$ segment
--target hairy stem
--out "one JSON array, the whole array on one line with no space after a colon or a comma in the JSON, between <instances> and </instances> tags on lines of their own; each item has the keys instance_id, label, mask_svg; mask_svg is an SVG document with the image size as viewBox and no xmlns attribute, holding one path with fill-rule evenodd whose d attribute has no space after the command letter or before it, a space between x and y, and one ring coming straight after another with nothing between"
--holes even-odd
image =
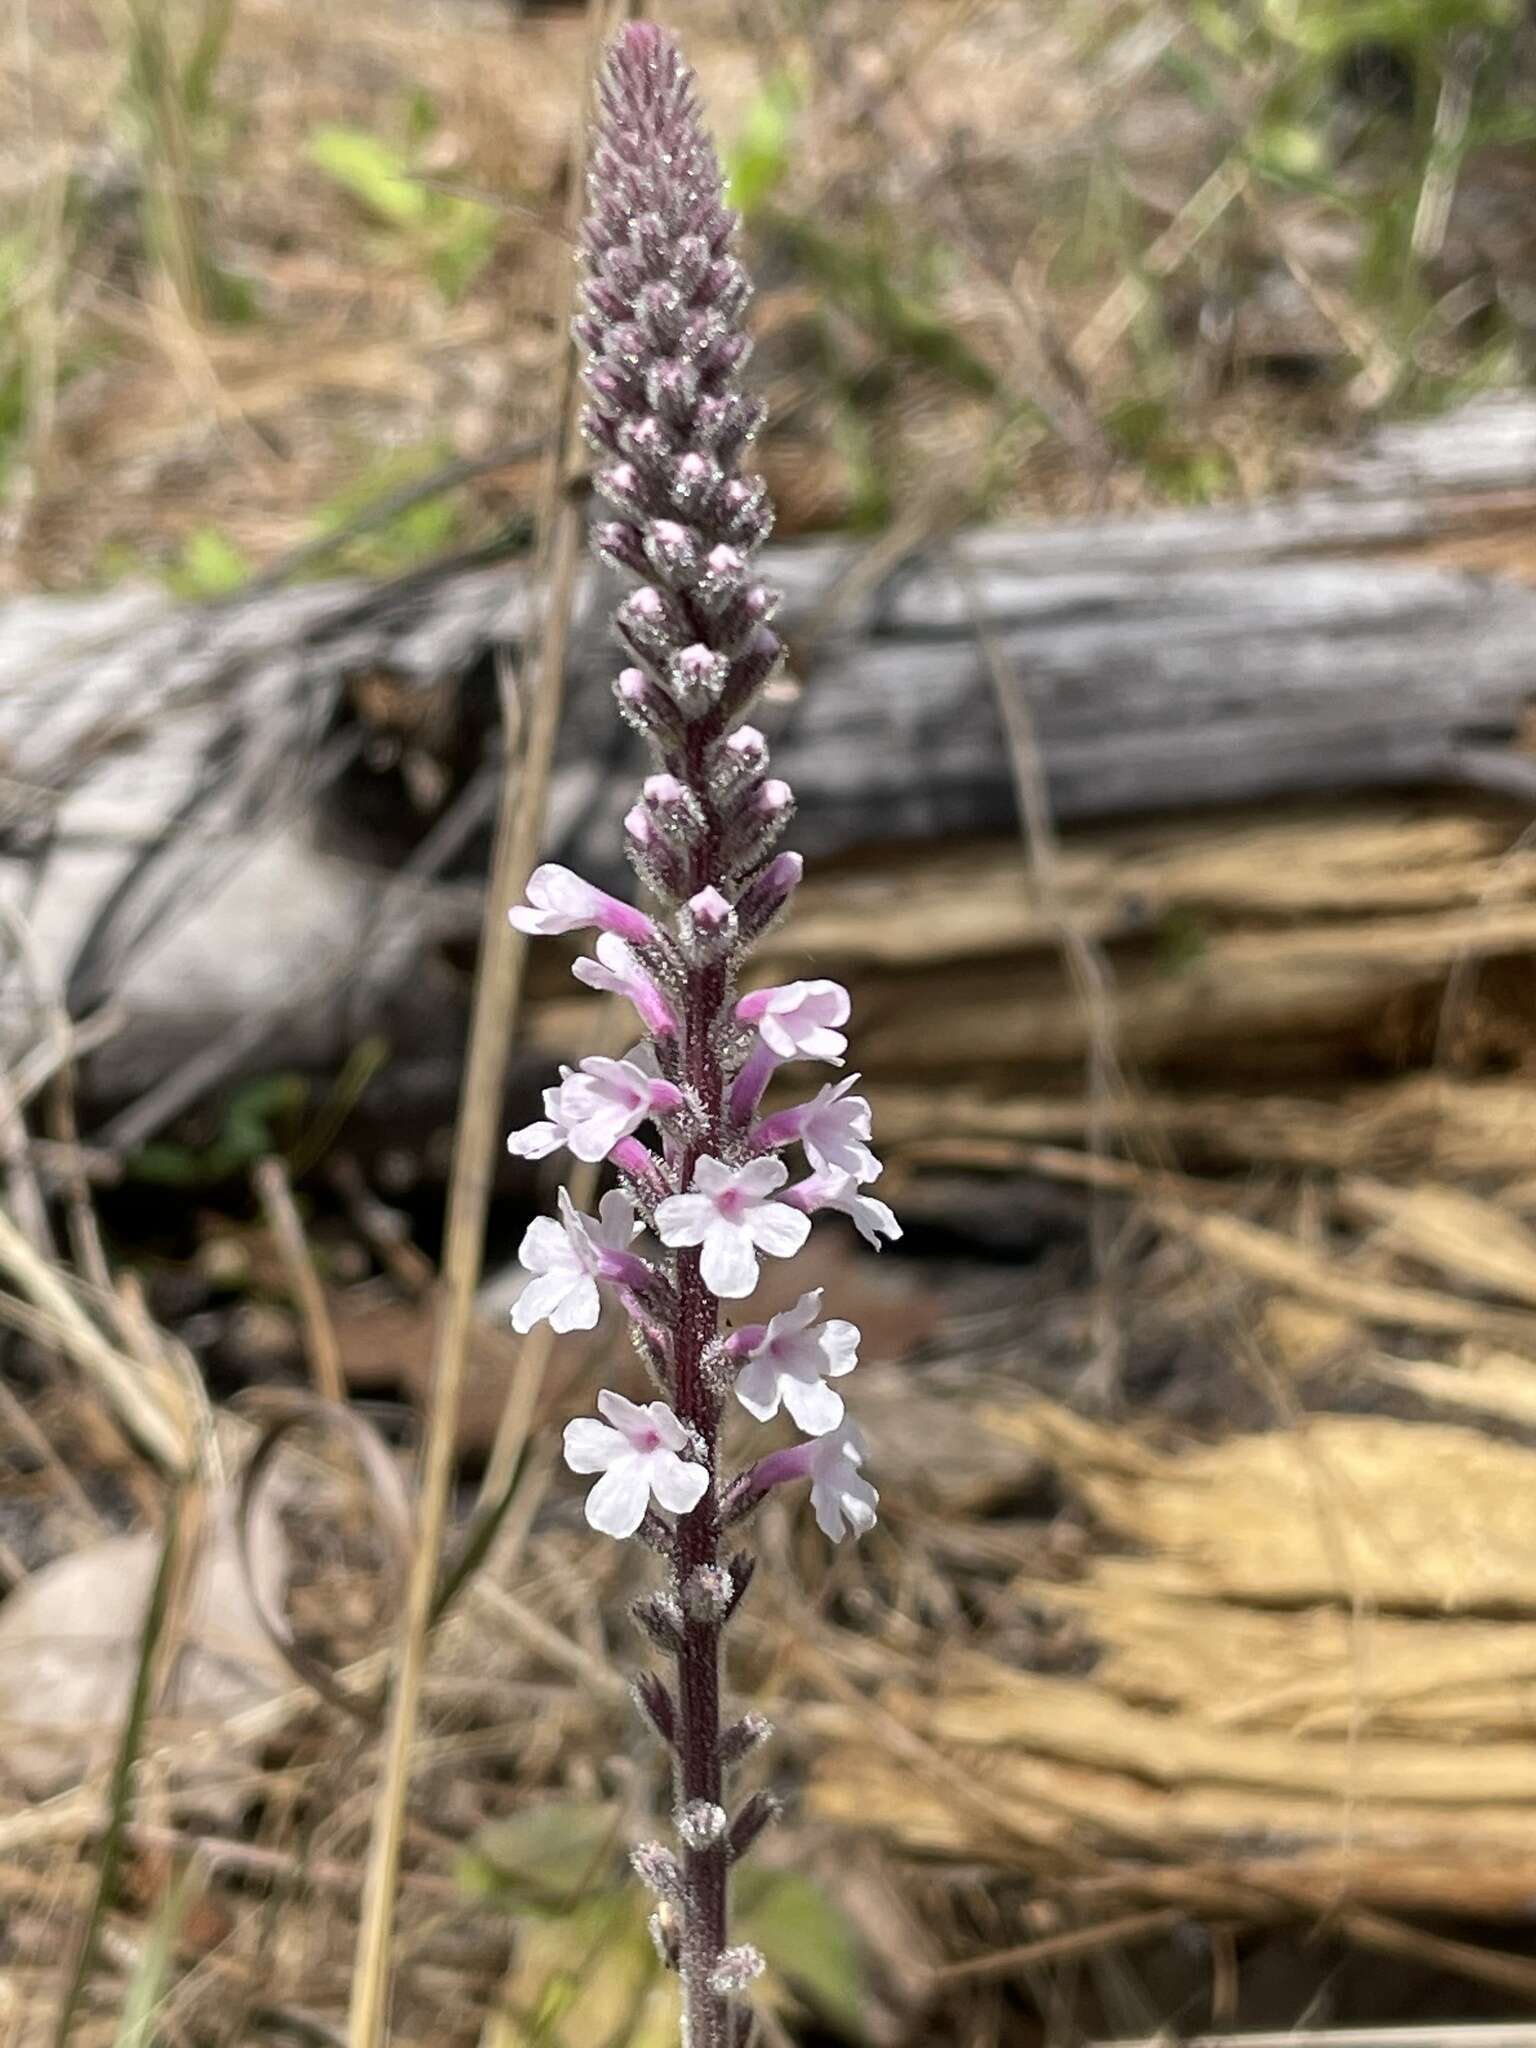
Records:
<instances>
[{"instance_id":1,"label":"hairy stem","mask_svg":"<svg viewBox=\"0 0 1536 2048\"><path fill-rule=\"evenodd\" d=\"M696 1509L677 1524L673 1557L677 1596L684 1610L683 1637L678 1657L678 1795L681 1808L700 1802L720 1809L723 1791L720 1755L720 1622L717 1610L689 1592L718 1574L721 1527L718 1458L721 1400L705 1373L704 1358L719 1329L719 1305L702 1280L698 1250L680 1255L674 1361L675 1403L679 1418L698 1432L707 1453L711 1484ZM726 1846L723 1838L697 1846L684 1841L682 1858L685 1890L682 1971L687 2048L729 2048L729 2002L711 1988L711 1979L728 1941L728 1891ZM727 986L725 969L714 963L691 967L684 992L684 1071L705 1113L706 1130L683 1163L680 1185L688 1185L698 1156L719 1152L723 1094L719 1033ZM713 879L719 857L719 828L704 766L712 722L704 721L679 765L708 822L706 832L691 853L692 887L701 888Z\"/></svg>"}]
</instances>

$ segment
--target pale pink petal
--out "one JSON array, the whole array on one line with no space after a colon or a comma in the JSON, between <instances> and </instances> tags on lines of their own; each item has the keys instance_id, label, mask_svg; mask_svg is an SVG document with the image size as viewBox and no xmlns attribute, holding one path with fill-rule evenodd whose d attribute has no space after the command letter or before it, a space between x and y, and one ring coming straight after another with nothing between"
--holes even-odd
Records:
<instances>
[{"instance_id":1,"label":"pale pink petal","mask_svg":"<svg viewBox=\"0 0 1536 2048\"><path fill-rule=\"evenodd\" d=\"M802 1248L810 1232L810 1221L806 1215L781 1203L769 1202L749 1211L743 1220L753 1242L764 1252L776 1257L791 1257Z\"/></svg>"},{"instance_id":2,"label":"pale pink petal","mask_svg":"<svg viewBox=\"0 0 1536 2048\"><path fill-rule=\"evenodd\" d=\"M784 1184L788 1177L787 1169L782 1160L770 1157L752 1160L736 1172L734 1178L735 1185L749 1194L758 1197L765 1196Z\"/></svg>"},{"instance_id":3,"label":"pale pink petal","mask_svg":"<svg viewBox=\"0 0 1536 2048\"><path fill-rule=\"evenodd\" d=\"M548 1217L537 1217L528 1225L519 1248L519 1261L529 1272L572 1271L576 1265L567 1234L559 1223Z\"/></svg>"},{"instance_id":4,"label":"pale pink petal","mask_svg":"<svg viewBox=\"0 0 1536 2048\"><path fill-rule=\"evenodd\" d=\"M703 1237L701 1272L706 1287L721 1299L741 1299L750 1294L757 1284L759 1269L751 1235L742 1225L715 1217ZM754 1223L761 1212L752 1212L750 1220Z\"/></svg>"},{"instance_id":5,"label":"pale pink petal","mask_svg":"<svg viewBox=\"0 0 1536 2048\"><path fill-rule=\"evenodd\" d=\"M651 1453L647 1461L650 1488L659 1505L675 1513L686 1514L697 1506L708 1487L708 1473L702 1465L685 1460L669 1449L661 1449Z\"/></svg>"},{"instance_id":6,"label":"pale pink petal","mask_svg":"<svg viewBox=\"0 0 1536 2048\"><path fill-rule=\"evenodd\" d=\"M816 1320L820 1313L825 1289L817 1288L802 1295L794 1306L775 1315L768 1326L768 1336L770 1343L777 1336L793 1335L808 1329Z\"/></svg>"},{"instance_id":7,"label":"pale pink petal","mask_svg":"<svg viewBox=\"0 0 1536 2048\"><path fill-rule=\"evenodd\" d=\"M578 1418L567 1423L563 1436L565 1462L572 1471L580 1475L607 1471L618 1458L629 1454L629 1443L620 1431L588 1418Z\"/></svg>"},{"instance_id":8,"label":"pale pink petal","mask_svg":"<svg viewBox=\"0 0 1536 2048\"><path fill-rule=\"evenodd\" d=\"M830 1376L842 1376L852 1371L856 1365L860 1333L858 1327L842 1319L828 1319L820 1334L821 1348Z\"/></svg>"},{"instance_id":9,"label":"pale pink petal","mask_svg":"<svg viewBox=\"0 0 1536 2048\"><path fill-rule=\"evenodd\" d=\"M599 1206L595 1235L598 1242L603 1248L616 1251L625 1249L643 1227L636 1215L632 1201L621 1189L611 1189L603 1196Z\"/></svg>"},{"instance_id":10,"label":"pale pink petal","mask_svg":"<svg viewBox=\"0 0 1536 2048\"><path fill-rule=\"evenodd\" d=\"M700 1244L713 1223L717 1222L717 1210L706 1194L684 1194L668 1198L658 1205L655 1218L657 1231L664 1245L674 1249Z\"/></svg>"},{"instance_id":11,"label":"pale pink petal","mask_svg":"<svg viewBox=\"0 0 1536 2048\"><path fill-rule=\"evenodd\" d=\"M594 1530L621 1539L632 1537L645 1517L650 1491L647 1459L633 1453L612 1466L597 1482L588 1495L585 1506L585 1519Z\"/></svg>"},{"instance_id":12,"label":"pale pink petal","mask_svg":"<svg viewBox=\"0 0 1536 2048\"><path fill-rule=\"evenodd\" d=\"M672 1452L681 1452L690 1444L688 1433L670 1407L662 1400L653 1400L644 1407L651 1427L662 1448Z\"/></svg>"},{"instance_id":13,"label":"pale pink petal","mask_svg":"<svg viewBox=\"0 0 1536 2048\"><path fill-rule=\"evenodd\" d=\"M557 1149L563 1141L561 1132L552 1121L539 1121L512 1132L507 1139L507 1149L513 1156L529 1159L543 1158Z\"/></svg>"},{"instance_id":14,"label":"pale pink petal","mask_svg":"<svg viewBox=\"0 0 1536 2048\"><path fill-rule=\"evenodd\" d=\"M705 1156L697 1161L694 1171L692 1185L698 1192L708 1195L717 1194L733 1187L737 1180L736 1172L716 1158Z\"/></svg>"},{"instance_id":15,"label":"pale pink petal","mask_svg":"<svg viewBox=\"0 0 1536 2048\"><path fill-rule=\"evenodd\" d=\"M837 1428L844 1418L845 1409L842 1397L819 1379L810 1382L787 1376L781 1383L783 1403L796 1425L808 1436L820 1437Z\"/></svg>"},{"instance_id":16,"label":"pale pink petal","mask_svg":"<svg viewBox=\"0 0 1536 2048\"><path fill-rule=\"evenodd\" d=\"M512 1310L512 1325L517 1334L527 1334L538 1322L556 1316L574 1284L574 1276L567 1272L552 1272L532 1278L517 1297Z\"/></svg>"},{"instance_id":17,"label":"pale pink petal","mask_svg":"<svg viewBox=\"0 0 1536 2048\"><path fill-rule=\"evenodd\" d=\"M634 1403L618 1393L610 1390L603 1390L597 1395L595 1405L600 1413L631 1446L648 1444L653 1425L650 1407Z\"/></svg>"},{"instance_id":18,"label":"pale pink petal","mask_svg":"<svg viewBox=\"0 0 1536 2048\"><path fill-rule=\"evenodd\" d=\"M563 1300L549 1316L551 1329L558 1334L565 1334L575 1330L589 1330L596 1327L602 1309L596 1281L584 1274L571 1279Z\"/></svg>"},{"instance_id":19,"label":"pale pink petal","mask_svg":"<svg viewBox=\"0 0 1536 2048\"><path fill-rule=\"evenodd\" d=\"M777 1414L781 1398L779 1376L770 1360L761 1356L750 1360L738 1373L734 1383L734 1391L742 1406L757 1420L767 1421Z\"/></svg>"}]
</instances>

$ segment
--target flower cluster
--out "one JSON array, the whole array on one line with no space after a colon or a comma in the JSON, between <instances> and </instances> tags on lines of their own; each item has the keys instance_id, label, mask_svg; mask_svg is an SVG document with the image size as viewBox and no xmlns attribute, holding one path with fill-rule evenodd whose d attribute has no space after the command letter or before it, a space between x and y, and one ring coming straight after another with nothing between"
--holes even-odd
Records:
<instances>
[{"instance_id":1,"label":"flower cluster","mask_svg":"<svg viewBox=\"0 0 1536 2048\"><path fill-rule=\"evenodd\" d=\"M527 934L596 933L593 956L575 963L579 981L628 1000L642 1036L627 1058L585 1058L544 1093L544 1117L511 1136L513 1153L537 1159L563 1146L581 1161L610 1163L617 1180L592 1219L561 1196L559 1216L531 1223L520 1250L529 1277L513 1313L516 1330L593 1328L605 1292L623 1308L657 1397L640 1405L610 1390L564 1433L567 1464L597 1479L585 1502L588 1523L614 1538L641 1536L670 1560L671 1585L636 1611L650 1638L677 1660L677 1693L651 1675L638 1688L647 1717L676 1754L678 1857L657 1843L637 1852L637 1867L662 1897L654 1930L683 1979L690 2048L739 2048L751 2019L736 1997L758 1967L750 1951L727 1945L726 1872L766 1817L758 1800L728 1821L721 1788L748 1742L718 1721L719 1640L753 1565L723 1542L772 1487L808 1479L817 1524L833 1539L872 1527L878 1498L839 1387L856 1366L859 1331L823 1314L820 1289L766 1322L731 1328L720 1310L753 1294L765 1259L792 1258L823 1211L848 1218L874 1246L901 1234L890 1208L866 1191L882 1172L857 1074L830 1082L796 1107L763 1109L768 1083L790 1061L844 1064L849 995L830 979L738 991L745 955L786 906L801 876L798 856L775 850L794 809L789 786L771 775L764 735L745 719L781 658L773 594L753 570L772 518L762 486L740 472L762 412L739 388L747 280L731 249L734 227L681 55L663 31L637 23L616 41L603 80L585 243L586 434L598 458L595 486L610 510L594 531L598 554L635 581L615 620L628 660L614 686L620 712L648 743L654 766L624 824L628 854L656 911L649 915L554 865L537 868L512 922ZM725 1472L721 1436L728 1411L767 1424L784 1409L803 1439Z\"/></svg>"}]
</instances>

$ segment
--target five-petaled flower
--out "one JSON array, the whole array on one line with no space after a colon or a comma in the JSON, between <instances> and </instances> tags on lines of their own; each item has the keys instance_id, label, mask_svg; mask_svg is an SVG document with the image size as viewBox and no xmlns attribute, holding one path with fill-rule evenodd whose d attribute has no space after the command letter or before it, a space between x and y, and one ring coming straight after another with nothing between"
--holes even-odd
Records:
<instances>
[{"instance_id":1,"label":"five-petaled flower","mask_svg":"<svg viewBox=\"0 0 1536 2048\"><path fill-rule=\"evenodd\" d=\"M641 1227L628 1196L618 1189L603 1195L596 1221L576 1211L565 1188L559 1191L561 1221L542 1216L529 1223L519 1250L519 1261L532 1276L513 1305L513 1329L524 1335L545 1318L556 1333L595 1328L600 1314L599 1278L632 1288L649 1278L649 1268L626 1249Z\"/></svg>"},{"instance_id":2,"label":"five-petaled flower","mask_svg":"<svg viewBox=\"0 0 1536 2048\"><path fill-rule=\"evenodd\" d=\"M733 1083L730 1097L732 1114L738 1124L749 1120L778 1064L794 1058L810 1058L841 1066L848 1041L839 1027L848 1021L851 1000L842 985L829 980L811 980L757 990L740 999L735 1012L739 1024L756 1027L757 1035Z\"/></svg>"},{"instance_id":3,"label":"five-petaled flower","mask_svg":"<svg viewBox=\"0 0 1536 2048\"><path fill-rule=\"evenodd\" d=\"M656 1210L656 1231L669 1249L702 1246L701 1273L705 1286L718 1297L735 1300L749 1295L758 1282L758 1251L785 1258L799 1251L809 1234L809 1219L801 1212L769 1198L788 1178L784 1164L776 1158L756 1159L736 1168L708 1155L697 1161L689 1190L661 1201Z\"/></svg>"},{"instance_id":4,"label":"five-petaled flower","mask_svg":"<svg viewBox=\"0 0 1536 2048\"><path fill-rule=\"evenodd\" d=\"M649 1118L672 1114L683 1105L680 1090L642 1069L635 1061L592 1056L581 1061L579 1071L562 1066L560 1086L544 1090L545 1118L510 1134L507 1148L517 1157L542 1158L564 1143L578 1159L594 1164L608 1157L615 1146Z\"/></svg>"},{"instance_id":5,"label":"five-petaled flower","mask_svg":"<svg viewBox=\"0 0 1536 2048\"><path fill-rule=\"evenodd\" d=\"M781 1061L805 1057L840 1065L848 1043L839 1027L847 1023L850 1013L850 998L845 988L831 980L811 980L754 991L737 1003L737 1021L756 1026L766 1047Z\"/></svg>"},{"instance_id":6,"label":"five-petaled flower","mask_svg":"<svg viewBox=\"0 0 1536 2048\"><path fill-rule=\"evenodd\" d=\"M733 1388L740 1403L755 1418L766 1421L778 1413L781 1402L799 1428L811 1436L821 1436L838 1427L844 1416L844 1400L825 1381L852 1372L857 1362L858 1328L845 1320L831 1319L818 1325L824 1290L816 1289L802 1295L794 1307L774 1315L767 1325L747 1327L733 1335L727 1349L744 1359Z\"/></svg>"},{"instance_id":7,"label":"five-petaled flower","mask_svg":"<svg viewBox=\"0 0 1536 2048\"><path fill-rule=\"evenodd\" d=\"M884 1168L870 1147L872 1112L867 1098L848 1094L860 1077L856 1073L834 1083L825 1084L811 1101L769 1117L754 1131L754 1142L765 1149L798 1140L817 1173L838 1173L850 1176L859 1184L877 1179Z\"/></svg>"},{"instance_id":8,"label":"five-petaled flower","mask_svg":"<svg viewBox=\"0 0 1536 2048\"><path fill-rule=\"evenodd\" d=\"M708 1470L689 1455L693 1448L688 1435L671 1408L659 1399L640 1406L610 1390L598 1394L596 1405L606 1422L580 1418L568 1423L563 1436L566 1463L575 1474L602 1474L586 1499L585 1516L592 1529L617 1538L631 1537L640 1528L652 1496L660 1507L682 1515L696 1507L708 1486Z\"/></svg>"}]
</instances>

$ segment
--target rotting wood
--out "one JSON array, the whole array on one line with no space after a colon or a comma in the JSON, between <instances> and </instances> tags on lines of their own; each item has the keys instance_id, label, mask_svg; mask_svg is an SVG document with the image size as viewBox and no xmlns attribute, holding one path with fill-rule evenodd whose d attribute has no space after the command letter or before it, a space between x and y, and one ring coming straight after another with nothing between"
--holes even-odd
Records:
<instances>
[{"instance_id":1,"label":"rotting wood","mask_svg":"<svg viewBox=\"0 0 1536 2048\"><path fill-rule=\"evenodd\" d=\"M1536 932L1523 855L1499 867L1536 785L1524 742L1536 590L1471 572L1479 535L1502 561L1536 505L1536 403L1507 396L1428 425L1383 430L1322 485L1288 500L1102 524L984 531L960 539L1001 651L1028 690L1057 820L1080 825L1167 811L1178 828L1068 841L1063 874L1108 936L1198 913L1242 888L1242 825L1232 823L1225 884L1218 835L1194 828L1206 878L1178 850L1192 810L1372 789L1491 785L1520 800L1520 812L1467 802L1438 813L1440 880L1377 849L1353 875L1313 873L1314 910L1358 917L1357 930L1220 933L1195 981L1131 975L1127 1009L1142 1021L1141 1059L1208 1010L1202 976L1228 991L1214 1030L1253 1032L1267 1015L1332 1031L1467 954L1529 953ZM198 1054L204 1086L277 1066L335 1067L364 1032L382 1032L430 1102L449 1088L463 1016L464 976L448 953L476 929L482 833L436 830L471 788L496 740L491 648L520 642L531 602L516 565L420 572L383 587L321 584L187 612L140 591L87 600L22 599L0 610L0 886L76 1016L112 992L126 1022L87 1073L96 1099L134 1100ZM857 848L905 843L930 860L938 843L1014 828L1011 775L966 604L940 554L915 553L832 622L809 676L789 679L764 709L779 763L801 799L796 839L828 875ZM605 591L594 576L585 584L545 852L611 883L635 762L609 714ZM1028 966L1015 1003L965 1058L1072 1057L1079 1025ZM927 929L950 930L966 958L1034 944L1027 895L997 920L941 881L926 884ZM791 644L856 558L856 543L831 539L776 552ZM1254 812L1250 908L1282 920L1306 828ZM30 1041L32 997L14 971L0 985L0 1026L12 1048ZM1486 908L1468 875L1503 877Z\"/></svg>"}]
</instances>

